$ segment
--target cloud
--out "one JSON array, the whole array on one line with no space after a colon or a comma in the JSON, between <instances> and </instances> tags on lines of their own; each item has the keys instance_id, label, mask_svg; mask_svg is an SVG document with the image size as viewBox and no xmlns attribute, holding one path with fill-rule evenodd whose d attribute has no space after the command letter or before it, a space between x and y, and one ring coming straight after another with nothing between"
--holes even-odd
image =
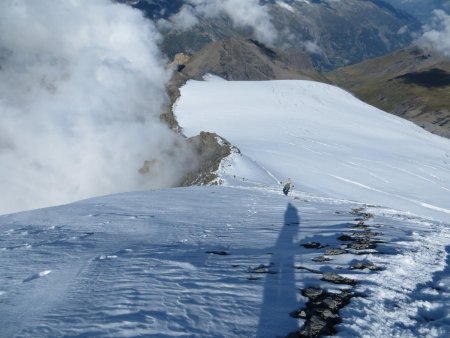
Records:
<instances>
[{"instance_id":1,"label":"cloud","mask_svg":"<svg viewBox=\"0 0 450 338\"><path fill-rule=\"evenodd\" d=\"M62 1L44 0L2 0L0 5L0 184L2 191L0 198L0 213L58 204L96 195L140 189L166 187L175 184L183 173L182 167L186 167L191 154L183 139L160 122L159 116L166 101L165 86L169 76L157 46L160 36L152 23L143 17L140 11L106 0L85 1L81 0ZM148 159L145 170L138 171Z\"/></svg>"},{"instance_id":2,"label":"cloud","mask_svg":"<svg viewBox=\"0 0 450 338\"><path fill-rule=\"evenodd\" d=\"M174 24L174 28L178 29L179 30L187 30L191 28L199 23L199 21L194 12L194 8L193 7L188 5L184 5L177 14L175 14L172 18Z\"/></svg>"},{"instance_id":3,"label":"cloud","mask_svg":"<svg viewBox=\"0 0 450 338\"><path fill-rule=\"evenodd\" d=\"M256 39L264 43L273 44L278 36L277 32L271 21L271 17L267 6L260 4L259 0L186 0L187 5L183 6L180 12L170 19L177 29L185 27L188 29L195 25L196 23L192 16L196 17L198 21L204 18L214 18L224 14L230 18L235 27L252 27Z\"/></svg>"},{"instance_id":4,"label":"cloud","mask_svg":"<svg viewBox=\"0 0 450 338\"><path fill-rule=\"evenodd\" d=\"M308 52L314 54L323 54L323 51L316 41L307 41L303 43L303 45Z\"/></svg>"},{"instance_id":5,"label":"cloud","mask_svg":"<svg viewBox=\"0 0 450 338\"><path fill-rule=\"evenodd\" d=\"M450 16L445 11L441 10L435 10L433 19L430 25L424 25L423 29L424 33L418 40L418 45L426 49L433 50L443 54L448 57L450 57Z\"/></svg>"}]
</instances>

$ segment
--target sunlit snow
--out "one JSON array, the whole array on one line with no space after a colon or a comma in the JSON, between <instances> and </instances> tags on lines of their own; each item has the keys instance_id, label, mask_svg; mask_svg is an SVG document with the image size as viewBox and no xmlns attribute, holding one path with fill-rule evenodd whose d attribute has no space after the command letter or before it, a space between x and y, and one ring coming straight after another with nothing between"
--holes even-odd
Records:
<instances>
[{"instance_id":1,"label":"sunlit snow","mask_svg":"<svg viewBox=\"0 0 450 338\"><path fill-rule=\"evenodd\" d=\"M390 207L443 220L450 221L450 140L430 134L414 124L368 105L339 88L318 82L303 81L230 82L229 81L191 81L181 89L182 95L176 110L177 117L186 135L191 136L201 131L213 131L227 139L255 162L281 181L289 177L293 178L298 189L338 198L343 198ZM252 179L251 173L243 173L233 165L222 174Z\"/></svg>"},{"instance_id":2,"label":"sunlit snow","mask_svg":"<svg viewBox=\"0 0 450 338\"><path fill-rule=\"evenodd\" d=\"M284 337L302 327L305 320L293 318L290 314L303 308L307 300L299 291L306 287L320 287L333 292L348 288L355 295L341 313L342 323L336 326L338 337L446 337L450 329L450 233L448 221L449 141L429 134L411 124L370 107L337 88L310 82L231 83L214 79L214 81L187 83L177 107L177 115L187 136L202 130L214 131L227 138L242 151L224 160L218 173L225 186L183 188L121 194L95 198L64 206L0 216L0 337ZM344 236L371 236L370 247L361 250ZM332 273L351 279L353 285L337 285L321 279ZM288 196L282 195L280 181L292 177L295 186ZM370 264L378 269L354 269L355 264ZM308 249L301 244L320 243L320 248Z\"/></svg>"}]
</instances>

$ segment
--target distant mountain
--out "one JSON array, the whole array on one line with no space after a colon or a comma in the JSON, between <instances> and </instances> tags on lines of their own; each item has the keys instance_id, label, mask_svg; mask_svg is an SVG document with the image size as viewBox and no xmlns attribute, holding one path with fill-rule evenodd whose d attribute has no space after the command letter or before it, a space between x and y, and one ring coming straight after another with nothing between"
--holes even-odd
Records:
<instances>
[{"instance_id":1,"label":"distant mountain","mask_svg":"<svg viewBox=\"0 0 450 338\"><path fill-rule=\"evenodd\" d=\"M207 45L191 57L179 73L190 79L201 79L205 74L210 73L221 77L227 80L260 80L283 79L307 79L312 80L327 81L322 75L313 68L312 61L307 53L300 53L296 51L285 51L267 46L254 40L246 40L239 38L225 38L225 39L213 42Z\"/></svg>"},{"instance_id":2,"label":"distant mountain","mask_svg":"<svg viewBox=\"0 0 450 338\"><path fill-rule=\"evenodd\" d=\"M328 69L355 63L391 52L399 48L407 46L412 40L410 33L420 29L420 25L417 20L408 14L397 9L382 1L376 0L359 1L353 0L329 1L313 0L311 1L285 1L290 5L292 10L282 6L280 1L276 1L272 7L271 11L275 26L281 31L284 27L288 27L290 31L295 37L294 41L283 39L282 43L298 48L306 47L309 51L308 43L318 47L311 53L317 65L324 69Z\"/></svg>"},{"instance_id":3,"label":"distant mountain","mask_svg":"<svg viewBox=\"0 0 450 338\"><path fill-rule=\"evenodd\" d=\"M438 9L443 9L450 10L450 2L447 0L385 0L395 7L400 9L419 19L423 23L428 23L433 16L432 11Z\"/></svg>"},{"instance_id":4,"label":"distant mountain","mask_svg":"<svg viewBox=\"0 0 450 338\"><path fill-rule=\"evenodd\" d=\"M412 121L430 131L443 136L450 137L450 60L438 55L434 55L413 47L405 49L355 65L338 69L326 75L330 80L354 93L361 99L381 109L395 114Z\"/></svg>"},{"instance_id":5,"label":"distant mountain","mask_svg":"<svg viewBox=\"0 0 450 338\"><path fill-rule=\"evenodd\" d=\"M295 0L267 0L260 2L267 5L268 11L272 19L272 23L279 33L275 46L285 48L292 48L308 52L311 56L316 67L323 69L330 69L360 62L367 59L386 54L410 44L412 40L411 32L420 31L421 24L412 16L380 0L342 0L338 1L310 0L299 1ZM253 38L253 31L249 28L235 26L230 18L222 14L215 17L202 17L195 26L183 30L178 28L168 27L163 28L162 32L165 38L162 44L163 51L171 58L179 52L193 54L209 43L228 37L234 37ZM171 1L153 0L141 0L134 6L144 11L147 16L153 19L168 19L182 8L184 2L180 0Z\"/></svg>"}]
</instances>

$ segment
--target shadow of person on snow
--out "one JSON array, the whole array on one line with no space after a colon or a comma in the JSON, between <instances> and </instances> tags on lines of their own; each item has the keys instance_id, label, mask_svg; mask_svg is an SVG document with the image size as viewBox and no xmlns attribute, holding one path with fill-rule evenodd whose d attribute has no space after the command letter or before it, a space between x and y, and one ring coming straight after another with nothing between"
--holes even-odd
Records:
<instances>
[{"instance_id":1,"label":"shadow of person on snow","mask_svg":"<svg viewBox=\"0 0 450 338\"><path fill-rule=\"evenodd\" d=\"M266 275L263 299L257 332L257 337L275 337L284 332L288 333L294 331L297 327L297 320L289 316L290 311L294 311L298 307L297 296L298 292L296 288L294 261L295 255L299 249L296 240L300 225L300 218L297 208L290 202L284 214L284 224L273 249L271 262L270 273Z\"/></svg>"}]
</instances>

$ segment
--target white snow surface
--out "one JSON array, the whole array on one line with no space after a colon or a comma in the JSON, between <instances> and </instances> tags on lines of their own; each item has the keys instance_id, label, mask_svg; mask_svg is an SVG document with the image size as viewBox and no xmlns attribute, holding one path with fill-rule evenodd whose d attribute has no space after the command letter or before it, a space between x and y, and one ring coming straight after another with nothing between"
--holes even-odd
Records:
<instances>
[{"instance_id":1,"label":"white snow surface","mask_svg":"<svg viewBox=\"0 0 450 338\"><path fill-rule=\"evenodd\" d=\"M434 135L407 121L377 109L357 99L346 91L330 85L309 81L283 81L233 82L212 80L210 75L206 81L190 81L181 90L181 96L176 107L176 116L186 135L193 136L202 131L215 132L229 141L255 164L263 168L270 174L265 181L260 183L273 184L272 176L283 182L290 176L297 189L330 197L347 199L379 205L384 205L401 210L450 222L450 140ZM253 180L252 174L246 171L242 162L238 167L233 165L222 168L221 177L226 183L235 177Z\"/></svg>"},{"instance_id":2,"label":"white snow surface","mask_svg":"<svg viewBox=\"0 0 450 338\"><path fill-rule=\"evenodd\" d=\"M331 86L301 81L281 82L231 83L211 78L209 82L188 82L178 103L177 114L186 134L190 135L202 130L216 131L242 150L224 160L219 171L223 186L181 188L120 194L95 198L63 206L0 216L0 337L284 337L302 327L305 321L289 316L292 312L303 308L307 300L299 291L306 287L320 287L333 292L348 288L356 295L340 313L343 322L336 326L338 337L447 337L450 330L450 230L448 219L449 141L425 132L411 124L363 104L347 93ZM337 238L344 234L356 236L372 230L377 247L361 250L350 248L350 243ZM356 285L340 285L321 280L322 274L332 272L356 280ZM279 181L291 177L296 187L287 197L282 194ZM381 271L350 269L356 262L374 263ZM317 241L325 247L309 250L300 245ZM361 216L355 209L368 215L364 221L366 229L360 229ZM343 249L342 255L331 255L329 249ZM312 261L322 255L329 261Z\"/></svg>"},{"instance_id":3,"label":"white snow surface","mask_svg":"<svg viewBox=\"0 0 450 338\"><path fill-rule=\"evenodd\" d=\"M306 300L298 291L305 286L320 286L333 291L350 286L338 286L320 280L320 273L314 273L299 267L327 272L332 271L359 280L353 291L365 296L355 297L342 312L343 323L338 326L338 336L383 337L444 337L450 328L450 302L449 273L450 235L447 227L441 223L422 219L389 209L368 206L335 199L322 198L297 192L286 198L277 188L241 187L218 187L184 188L122 194L97 198L68 205L0 217L0 337L283 337L299 328L304 321L290 317L290 313L304 306ZM350 251L340 256L329 256L332 261L317 263L311 260L330 248L342 248L343 242L336 240L340 234L354 232L355 216L349 212L358 206L375 215L367 224L375 227L383 242L376 249L358 255ZM383 268L380 272L349 270L349 264L359 260L370 261ZM305 249L300 244L315 240L329 247L318 250ZM253 272L260 264L268 268L269 274Z\"/></svg>"}]
</instances>

